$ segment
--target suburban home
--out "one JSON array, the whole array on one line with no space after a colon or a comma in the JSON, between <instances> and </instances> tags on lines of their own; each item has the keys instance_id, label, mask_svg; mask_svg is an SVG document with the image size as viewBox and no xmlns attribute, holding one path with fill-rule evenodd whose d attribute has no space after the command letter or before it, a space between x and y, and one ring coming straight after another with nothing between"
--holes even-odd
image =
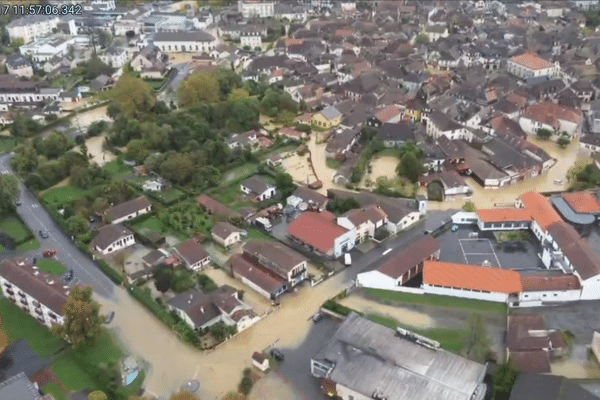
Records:
<instances>
[{"instance_id":1,"label":"suburban home","mask_svg":"<svg viewBox=\"0 0 600 400\"><path fill-rule=\"evenodd\" d=\"M258 175L253 176L243 181L240 186L240 190L248 196L253 200L257 201L261 201L272 198L276 192L276 187L275 187L268 183Z\"/></svg>"},{"instance_id":2,"label":"suburban home","mask_svg":"<svg viewBox=\"0 0 600 400\"><path fill-rule=\"evenodd\" d=\"M376 111L373 117L370 117L367 121L367 125L372 126L378 128L384 124L389 123L393 124L401 121L403 117L403 108L395 104L392 104Z\"/></svg>"},{"instance_id":3,"label":"suburban home","mask_svg":"<svg viewBox=\"0 0 600 400\"><path fill-rule=\"evenodd\" d=\"M218 216L229 217L227 218L236 217L240 217L241 219L241 214L232 210L225 205L202 193L197 199L199 206L210 214Z\"/></svg>"},{"instance_id":4,"label":"suburban home","mask_svg":"<svg viewBox=\"0 0 600 400\"><path fill-rule=\"evenodd\" d=\"M449 171L437 172L423 177L424 182L426 182L427 186L434 182L440 182L443 188L444 199L451 199L456 196L469 196L472 192L471 187L466 183L465 179L454 170L447 170Z\"/></svg>"},{"instance_id":5,"label":"suburban home","mask_svg":"<svg viewBox=\"0 0 600 400\"><path fill-rule=\"evenodd\" d=\"M246 257L251 260L257 262L286 281L288 288L292 288L307 278L307 259L299 253L284 245L278 242L262 241L250 241L243 247L243 252Z\"/></svg>"},{"instance_id":6,"label":"suburban home","mask_svg":"<svg viewBox=\"0 0 600 400\"><path fill-rule=\"evenodd\" d=\"M149 44L133 55L133 58L130 64L134 71L140 72L142 78L160 79L164 76L168 69L167 65L169 61L168 56L161 51L158 47L152 44Z\"/></svg>"},{"instance_id":7,"label":"suburban home","mask_svg":"<svg viewBox=\"0 0 600 400\"><path fill-rule=\"evenodd\" d=\"M360 137L361 132L359 127L354 128L336 129L335 133L331 136L327 142L326 146L325 151L327 157L333 158L338 155L343 155L349 152L355 144L357 144Z\"/></svg>"},{"instance_id":8,"label":"suburban home","mask_svg":"<svg viewBox=\"0 0 600 400\"><path fill-rule=\"evenodd\" d=\"M210 53L215 47L217 43L216 39L211 35L203 31L180 31L176 32L158 32L154 34L153 43L164 52L191 52Z\"/></svg>"},{"instance_id":9,"label":"suburban home","mask_svg":"<svg viewBox=\"0 0 600 400\"><path fill-rule=\"evenodd\" d=\"M560 73L560 65L558 62L554 63L539 56L533 53L526 53L511 58L507 62L507 71L512 74L517 76L523 79L527 79L535 77L546 76L552 77Z\"/></svg>"},{"instance_id":10,"label":"suburban home","mask_svg":"<svg viewBox=\"0 0 600 400\"><path fill-rule=\"evenodd\" d=\"M92 242L92 248L99 252L103 255L107 255L114 252L135 244L134 233L120 224L109 224L100 228L97 235Z\"/></svg>"},{"instance_id":11,"label":"suburban home","mask_svg":"<svg viewBox=\"0 0 600 400\"><path fill-rule=\"evenodd\" d=\"M118 224L124 221L132 219L145 214L151 211L152 205L144 196L140 196L140 197L130 200L108 209L104 214L107 220L112 224Z\"/></svg>"},{"instance_id":12,"label":"suburban home","mask_svg":"<svg viewBox=\"0 0 600 400\"><path fill-rule=\"evenodd\" d=\"M123 48L119 47L109 47L104 54L100 56L103 62L115 68L121 68L126 63L128 59L128 55L127 51Z\"/></svg>"},{"instance_id":13,"label":"suburban home","mask_svg":"<svg viewBox=\"0 0 600 400\"><path fill-rule=\"evenodd\" d=\"M410 124L405 122L397 122L393 123L387 122L380 125L380 128L377 134L377 138L382 141L385 147L389 148L398 147L407 142L415 139L415 134Z\"/></svg>"},{"instance_id":14,"label":"suburban home","mask_svg":"<svg viewBox=\"0 0 600 400\"><path fill-rule=\"evenodd\" d=\"M227 262L227 267L235 278L239 279L245 284L249 286L260 294L269 299L275 299L288 290L287 281L267 268L245 254L234 254Z\"/></svg>"},{"instance_id":15,"label":"suburban home","mask_svg":"<svg viewBox=\"0 0 600 400\"><path fill-rule=\"evenodd\" d=\"M254 352L251 358L252 358L252 365L264 372L269 369L269 359L261 353L257 352Z\"/></svg>"},{"instance_id":16,"label":"suburban home","mask_svg":"<svg viewBox=\"0 0 600 400\"><path fill-rule=\"evenodd\" d=\"M483 381L486 374L486 366L451 353L440 348L440 343L401 328L391 329L351 312L337 330L311 359L311 374L321 380L321 386L325 394L333 398L365 400L370 399L432 399L483 400L488 387Z\"/></svg>"},{"instance_id":17,"label":"suburban home","mask_svg":"<svg viewBox=\"0 0 600 400\"><path fill-rule=\"evenodd\" d=\"M291 196L287 197L287 204L296 208L299 210L306 210L306 209L322 211L325 210L328 201L327 197L307 187L303 186L298 186Z\"/></svg>"},{"instance_id":18,"label":"suburban home","mask_svg":"<svg viewBox=\"0 0 600 400\"><path fill-rule=\"evenodd\" d=\"M175 249L184 262L187 268L194 270L199 270L205 266L210 262L210 256L201 244L199 238L194 237L182 243Z\"/></svg>"},{"instance_id":19,"label":"suburban home","mask_svg":"<svg viewBox=\"0 0 600 400\"><path fill-rule=\"evenodd\" d=\"M212 236L215 241L223 246L227 248L241 241L241 230L235 226L227 222L220 221L216 223L212 230Z\"/></svg>"},{"instance_id":20,"label":"suburban home","mask_svg":"<svg viewBox=\"0 0 600 400\"><path fill-rule=\"evenodd\" d=\"M26 258L4 259L0 264L0 289L5 297L35 318L41 323L49 328L55 325L60 325L64 324L63 309L69 296L69 287L65 286L60 277L55 277L49 274L42 272Z\"/></svg>"},{"instance_id":21,"label":"suburban home","mask_svg":"<svg viewBox=\"0 0 600 400\"><path fill-rule=\"evenodd\" d=\"M425 260L435 260L439 259L440 251L440 243L432 235L426 235L414 241L403 250L393 256L390 260L373 270L357 274L357 286L388 290L394 290L403 285L423 271L423 264Z\"/></svg>"},{"instance_id":22,"label":"suburban home","mask_svg":"<svg viewBox=\"0 0 600 400\"><path fill-rule=\"evenodd\" d=\"M332 258L336 258L341 257L343 253L354 248L356 240L356 228L349 229L338 224L336 216L328 211L316 212L306 211L288 225L287 232L288 237L292 240L307 247L311 250L319 254Z\"/></svg>"},{"instance_id":23,"label":"suburban home","mask_svg":"<svg viewBox=\"0 0 600 400\"><path fill-rule=\"evenodd\" d=\"M330 106L313 115L311 119L311 123L317 127L327 129L341 124L343 115L335 106Z\"/></svg>"},{"instance_id":24,"label":"suburban home","mask_svg":"<svg viewBox=\"0 0 600 400\"><path fill-rule=\"evenodd\" d=\"M441 136L446 136L448 139L453 140L463 139L469 142L472 141L473 134L468 130L458 123L451 119L445 114L439 111L435 110L423 117L426 123L426 133L435 139L439 138Z\"/></svg>"},{"instance_id":25,"label":"suburban home","mask_svg":"<svg viewBox=\"0 0 600 400\"><path fill-rule=\"evenodd\" d=\"M349 229L356 228L356 240L361 243L367 238L374 238L376 230L381 228L386 229L387 220L387 216L379 206L372 204L363 208L350 210L343 215L338 220L338 224Z\"/></svg>"},{"instance_id":26,"label":"suburban home","mask_svg":"<svg viewBox=\"0 0 600 400\"><path fill-rule=\"evenodd\" d=\"M583 118L582 111L550 102L543 102L528 106L522 113L519 120L520 127L527 133L534 134L540 129L546 129L559 134L566 132L569 136L574 138L579 136L582 130Z\"/></svg>"},{"instance_id":27,"label":"suburban home","mask_svg":"<svg viewBox=\"0 0 600 400\"><path fill-rule=\"evenodd\" d=\"M259 140L259 136L263 136L262 132L255 130L251 130L246 132L232 135L231 137L227 139L227 144L230 149L234 149L238 147L244 147L248 148L253 149L258 145Z\"/></svg>"},{"instance_id":28,"label":"suburban home","mask_svg":"<svg viewBox=\"0 0 600 400\"><path fill-rule=\"evenodd\" d=\"M11 55L6 58L6 65L8 74L28 78L33 76L33 69L30 62L22 55L16 54L18 55Z\"/></svg>"},{"instance_id":29,"label":"suburban home","mask_svg":"<svg viewBox=\"0 0 600 400\"><path fill-rule=\"evenodd\" d=\"M173 310L191 327L198 330L209 328L216 323L222 322L229 326L236 325L238 333L247 328L260 319L254 312L249 305L239 300L237 290L230 286L224 285L209 293L204 293L197 289L192 289L174 296L168 303L169 310Z\"/></svg>"}]
</instances>

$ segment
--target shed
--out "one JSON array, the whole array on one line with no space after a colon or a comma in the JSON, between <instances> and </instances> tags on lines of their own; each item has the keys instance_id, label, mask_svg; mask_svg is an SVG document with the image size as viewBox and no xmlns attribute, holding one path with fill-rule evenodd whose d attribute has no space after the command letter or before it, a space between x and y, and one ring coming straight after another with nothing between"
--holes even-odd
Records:
<instances>
[{"instance_id":1,"label":"shed","mask_svg":"<svg viewBox=\"0 0 600 400\"><path fill-rule=\"evenodd\" d=\"M264 354L258 352L254 352L252 356L252 363L255 367L264 372L265 371L269 368L269 359L263 355Z\"/></svg>"}]
</instances>

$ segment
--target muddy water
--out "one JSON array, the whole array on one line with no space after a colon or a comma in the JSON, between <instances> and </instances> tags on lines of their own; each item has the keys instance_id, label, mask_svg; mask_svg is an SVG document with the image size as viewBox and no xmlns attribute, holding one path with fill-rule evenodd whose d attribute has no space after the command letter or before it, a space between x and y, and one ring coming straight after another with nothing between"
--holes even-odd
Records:
<instances>
[{"instance_id":1,"label":"muddy water","mask_svg":"<svg viewBox=\"0 0 600 400\"><path fill-rule=\"evenodd\" d=\"M549 191L565 190L568 186L566 176L569 169L577 162L584 162L589 160L589 156L580 150L578 141L573 142L565 149L560 149L554 142L537 140L535 137L530 137L530 141L545 150L549 155L557 160L557 163L548 171L542 175L519 183L496 190L485 190L476 182L470 178L467 179L467 183L473 190L473 195L471 201L474 202L477 208L489 208L493 207L495 203L504 203L513 202L518 198L520 194L528 190ZM466 200L464 199L459 199L452 201L447 201L442 203L430 202L429 207L433 209L439 209L460 208ZM564 183L558 185L553 182L557 179ZM425 189L421 188L420 193L425 194Z\"/></svg>"},{"instance_id":2,"label":"muddy water","mask_svg":"<svg viewBox=\"0 0 600 400\"><path fill-rule=\"evenodd\" d=\"M204 400L219 399L230 390L236 390L244 367L251 367L251 356L254 351L261 351L276 343L282 347L296 347L303 341L312 325L311 317L325 300L341 290L346 283L342 275L338 275L312 288L306 287L283 297L281 303L282 307L212 352L200 352L180 342L172 331L165 326L120 288L116 289L113 299L109 300L97 298L104 305L103 310L117 310L114 319L109 328L129 353L139 356L152 365L146 379L146 388L154 394L165 397L187 380L194 378L199 380L201 384L200 396Z\"/></svg>"},{"instance_id":3,"label":"muddy water","mask_svg":"<svg viewBox=\"0 0 600 400\"><path fill-rule=\"evenodd\" d=\"M427 329L434 328L436 324L434 319L425 314L409 310L405 308L386 305L367 299L357 296L349 296L340 301L341 304L366 314L376 314L392 318L398 321L400 324L419 329Z\"/></svg>"},{"instance_id":4,"label":"muddy water","mask_svg":"<svg viewBox=\"0 0 600 400\"><path fill-rule=\"evenodd\" d=\"M596 379L600 378L600 370L597 365L597 363L592 363L591 361L583 360L565 359L567 360L551 363L551 371L553 375L558 375L575 379Z\"/></svg>"},{"instance_id":5,"label":"muddy water","mask_svg":"<svg viewBox=\"0 0 600 400\"><path fill-rule=\"evenodd\" d=\"M381 157L374 157L371 162L372 168L372 173L366 173L361 185L365 187L365 182L368 178L374 183L378 177L383 176L392 179L397 178L396 168L399 162L397 157L389 156L383 156Z\"/></svg>"},{"instance_id":6,"label":"muddy water","mask_svg":"<svg viewBox=\"0 0 600 400\"><path fill-rule=\"evenodd\" d=\"M107 106L103 106L95 109L80 113L79 113L71 118L71 123L76 127L86 128L94 122L102 120L109 122L111 121L110 117L106 114Z\"/></svg>"},{"instance_id":7,"label":"muddy water","mask_svg":"<svg viewBox=\"0 0 600 400\"><path fill-rule=\"evenodd\" d=\"M308 155L300 156L298 154L294 154L284 159L282 165L286 172L291 175L296 182L301 182L305 184L310 183L316 180L307 160Z\"/></svg>"},{"instance_id":8,"label":"muddy water","mask_svg":"<svg viewBox=\"0 0 600 400\"><path fill-rule=\"evenodd\" d=\"M106 135L104 133L103 135L92 137L86 140L86 145L88 149L88 154L91 155L90 162L94 162L100 166L102 166L111 161L115 160L116 156L112 153L108 151L103 150L102 145L104 141ZM80 146L77 146L73 149L76 151L80 151Z\"/></svg>"}]
</instances>

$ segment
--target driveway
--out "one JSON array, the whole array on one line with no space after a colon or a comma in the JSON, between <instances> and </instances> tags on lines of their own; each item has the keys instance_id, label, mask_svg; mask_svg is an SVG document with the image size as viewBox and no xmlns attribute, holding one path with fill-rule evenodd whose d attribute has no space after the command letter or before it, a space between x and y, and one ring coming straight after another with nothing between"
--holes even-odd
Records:
<instances>
[{"instance_id":1,"label":"driveway","mask_svg":"<svg viewBox=\"0 0 600 400\"><path fill-rule=\"evenodd\" d=\"M93 287L95 293L101 296L107 297L111 295L115 286L89 258L81 252L71 240L62 231L54 222L48 213L28 189L21 185L21 206L16 207L16 211L30 229L40 239L41 245L40 250L18 254L30 258L36 256L40 259L43 249L52 248L57 250L56 259L64 264L68 268L73 268L76 277L70 285L78 284L89 285ZM9 165L11 155L0 155L0 173L14 173ZM49 232L50 237L42 240L37 233L41 230ZM10 256L17 255L12 253L6 253Z\"/></svg>"}]
</instances>

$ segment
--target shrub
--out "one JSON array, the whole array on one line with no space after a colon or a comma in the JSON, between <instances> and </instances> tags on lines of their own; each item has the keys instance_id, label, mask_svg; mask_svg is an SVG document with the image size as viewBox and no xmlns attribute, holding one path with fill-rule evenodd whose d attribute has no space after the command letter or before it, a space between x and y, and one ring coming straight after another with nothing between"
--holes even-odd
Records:
<instances>
[{"instance_id":1,"label":"shrub","mask_svg":"<svg viewBox=\"0 0 600 400\"><path fill-rule=\"evenodd\" d=\"M112 268L103 260L97 260L97 262L96 263L101 270L110 280L119 285L123 284L124 278L118 271L117 271Z\"/></svg>"},{"instance_id":2,"label":"shrub","mask_svg":"<svg viewBox=\"0 0 600 400\"><path fill-rule=\"evenodd\" d=\"M252 380L250 376L244 376L241 381L239 387L239 391L245 395L249 394L252 388L253 384Z\"/></svg>"},{"instance_id":3,"label":"shrub","mask_svg":"<svg viewBox=\"0 0 600 400\"><path fill-rule=\"evenodd\" d=\"M444 190L442 184L438 181L432 181L427 187L427 196L429 200L434 201L443 201L444 197Z\"/></svg>"},{"instance_id":4,"label":"shrub","mask_svg":"<svg viewBox=\"0 0 600 400\"><path fill-rule=\"evenodd\" d=\"M547 140L548 139L552 136L553 132L547 129L541 128L536 131L536 135L541 139Z\"/></svg>"}]
</instances>

